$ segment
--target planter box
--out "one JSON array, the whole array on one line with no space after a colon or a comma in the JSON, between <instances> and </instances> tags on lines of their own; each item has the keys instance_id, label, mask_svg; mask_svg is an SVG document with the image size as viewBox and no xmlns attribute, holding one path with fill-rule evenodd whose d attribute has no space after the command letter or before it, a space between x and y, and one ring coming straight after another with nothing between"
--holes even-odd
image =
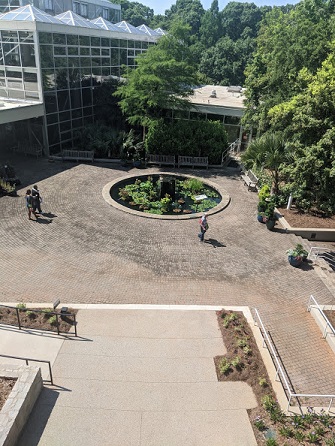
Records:
<instances>
[{"instance_id":1,"label":"planter box","mask_svg":"<svg viewBox=\"0 0 335 446\"><path fill-rule=\"evenodd\" d=\"M22 429L27 421L31 411L43 387L40 368L33 366L20 366L16 367L12 365L1 365L0 374L2 377L13 378L18 378L11 392L0 413L0 446L15 446L17 442Z\"/></svg>"}]
</instances>

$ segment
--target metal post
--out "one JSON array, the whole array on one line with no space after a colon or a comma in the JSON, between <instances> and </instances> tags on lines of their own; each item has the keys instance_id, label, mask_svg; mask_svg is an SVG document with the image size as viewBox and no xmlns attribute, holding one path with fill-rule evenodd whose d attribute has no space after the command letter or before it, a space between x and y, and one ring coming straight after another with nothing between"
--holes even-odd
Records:
<instances>
[{"instance_id":1,"label":"metal post","mask_svg":"<svg viewBox=\"0 0 335 446\"><path fill-rule=\"evenodd\" d=\"M58 315L59 314L55 313L56 317L57 334L59 335L60 334L59 325Z\"/></svg>"},{"instance_id":2,"label":"metal post","mask_svg":"<svg viewBox=\"0 0 335 446\"><path fill-rule=\"evenodd\" d=\"M19 313L19 309L17 307L16 309L17 317L19 329L21 330L21 326Z\"/></svg>"},{"instance_id":3,"label":"metal post","mask_svg":"<svg viewBox=\"0 0 335 446\"><path fill-rule=\"evenodd\" d=\"M51 385L55 384L53 382L53 377L51 368L51 364L49 360L48 363L49 369L50 379Z\"/></svg>"},{"instance_id":4,"label":"metal post","mask_svg":"<svg viewBox=\"0 0 335 446\"><path fill-rule=\"evenodd\" d=\"M77 331L76 316L74 312L73 317L74 315L74 321L75 335L77 338L78 334L77 336Z\"/></svg>"},{"instance_id":5,"label":"metal post","mask_svg":"<svg viewBox=\"0 0 335 446\"><path fill-rule=\"evenodd\" d=\"M292 205L293 197L291 193L288 200L287 209L287 210L291 210L290 209Z\"/></svg>"},{"instance_id":6,"label":"metal post","mask_svg":"<svg viewBox=\"0 0 335 446\"><path fill-rule=\"evenodd\" d=\"M330 403L328 407L328 414L330 410L332 405L333 398L331 398Z\"/></svg>"}]
</instances>

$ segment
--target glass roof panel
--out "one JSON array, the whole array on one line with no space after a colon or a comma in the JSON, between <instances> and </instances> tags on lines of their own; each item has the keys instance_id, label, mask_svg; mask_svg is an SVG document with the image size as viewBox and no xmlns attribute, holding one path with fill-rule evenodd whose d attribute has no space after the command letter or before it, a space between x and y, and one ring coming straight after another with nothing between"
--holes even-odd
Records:
<instances>
[{"instance_id":1,"label":"glass roof panel","mask_svg":"<svg viewBox=\"0 0 335 446\"><path fill-rule=\"evenodd\" d=\"M4 14L0 18L0 20L5 21L34 21L48 23L54 23L61 24L61 22L56 18L45 12L40 10L32 5L27 5L10 11Z\"/></svg>"},{"instance_id":2,"label":"glass roof panel","mask_svg":"<svg viewBox=\"0 0 335 446\"><path fill-rule=\"evenodd\" d=\"M154 30L155 32L161 35L165 35L167 34L166 31L162 30L164 29L158 28Z\"/></svg>"},{"instance_id":3,"label":"glass roof panel","mask_svg":"<svg viewBox=\"0 0 335 446\"><path fill-rule=\"evenodd\" d=\"M121 32L126 32L125 30L112 23L101 17L99 17L92 20L90 21L94 24L100 27L100 28L112 31Z\"/></svg>"},{"instance_id":4,"label":"glass roof panel","mask_svg":"<svg viewBox=\"0 0 335 446\"><path fill-rule=\"evenodd\" d=\"M100 27L94 24L90 21L69 10L56 16L55 17L65 24L73 26L77 26L89 28L98 28Z\"/></svg>"},{"instance_id":5,"label":"glass roof panel","mask_svg":"<svg viewBox=\"0 0 335 446\"><path fill-rule=\"evenodd\" d=\"M137 27L137 28L142 31L151 36L159 36L160 34L155 31L144 24L141 25Z\"/></svg>"},{"instance_id":6,"label":"glass roof panel","mask_svg":"<svg viewBox=\"0 0 335 446\"><path fill-rule=\"evenodd\" d=\"M123 21L118 23L115 25L123 29L127 32L133 34L146 34L146 33L140 30L134 26L125 21Z\"/></svg>"}]
</instances>

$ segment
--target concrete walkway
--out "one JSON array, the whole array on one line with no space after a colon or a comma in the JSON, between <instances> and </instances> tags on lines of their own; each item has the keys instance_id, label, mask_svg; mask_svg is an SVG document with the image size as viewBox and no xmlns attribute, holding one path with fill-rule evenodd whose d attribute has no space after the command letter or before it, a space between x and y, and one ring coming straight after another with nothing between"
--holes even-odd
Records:
<instances>
[{"instance_id":1,"label":"concrete walkway","mask_svg":"<svg viewBox=\"0 0 335 446\"><path fill-rule=\"evenodd\" d=\"M213 357L226 353L214 311L118 310L79 310L78 323L80 327L80 338L61 341L51 337L32 336L25 348L29 351L37 346L40 350L39 357L53 358L53 374L56 387L45 387L25 428L18 446L57 446L62 445L99 446L180 446L229 446L233 445L254 446L256 443L246 410L257 405L251 388L243 382L221 383L217 381ZM19 332L11 346L12 350L20 349L19 336L24 343L27 336ZM56 348L58 352L56 360L53 355Z\"/></svg>"},{"instance_id":2,"label":"concrete walkway","mask_svg":"<svg viewBox=\"0 0 335 446\"><path fill-rule=\"evenodd\" d=\"M335 358L306 309L309 294L313 294L321 304L334 304L334 297L310 265L306 264L303 269L295 269L288 264L285 251L296 244L297 238L278 229L271 233L256 220L257 194L248 191L235 170L217 171L184 171L209 179L230 193L232 203L223 211L209 218L208 243L200 244L197 237L198 225L196 220L178 221L151 220L133 216L109 206L103 199L101 190L105 184L129 173L124 169L107 165L81 165L24 159L14 161L18 174L24 182L18 198L6 197L0 198L0 236L2 240L0 262L0 302L52 302L59 297L63 303L166 304L242 305L258 308L266 326L270 331L296 392L330 394L335 393ZM24 188L37 183L44 199L42 208L49 214L37 223L28 220L24 204ZM158 171L152 168L145 171L149 174Z\"/></svg>"}]
</instances>

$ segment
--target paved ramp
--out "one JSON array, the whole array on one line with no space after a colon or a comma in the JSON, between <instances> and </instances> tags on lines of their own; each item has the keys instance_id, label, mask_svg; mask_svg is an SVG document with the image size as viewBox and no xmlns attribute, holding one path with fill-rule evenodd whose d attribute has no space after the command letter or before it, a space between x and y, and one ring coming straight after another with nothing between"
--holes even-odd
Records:
<instances>
[{"instance_id":1,"label":"paved ramp","mask_svg":"<svg viewBox=\"0 0 335 446\"><path fill-rule=\"evenodd\" d=\"M244 383L218 383L212 357L225 353L224 347L214 311L118 310L79 310L78 317L81 338L63 341L53 368L54 380L59 388L46 388L39 399L22 436L19 446L57 446L61 445L100 446L233 446L255 446L256 443L246 410L256 406L256 401L251 389Z\"/></svg>"}]
</instances>

